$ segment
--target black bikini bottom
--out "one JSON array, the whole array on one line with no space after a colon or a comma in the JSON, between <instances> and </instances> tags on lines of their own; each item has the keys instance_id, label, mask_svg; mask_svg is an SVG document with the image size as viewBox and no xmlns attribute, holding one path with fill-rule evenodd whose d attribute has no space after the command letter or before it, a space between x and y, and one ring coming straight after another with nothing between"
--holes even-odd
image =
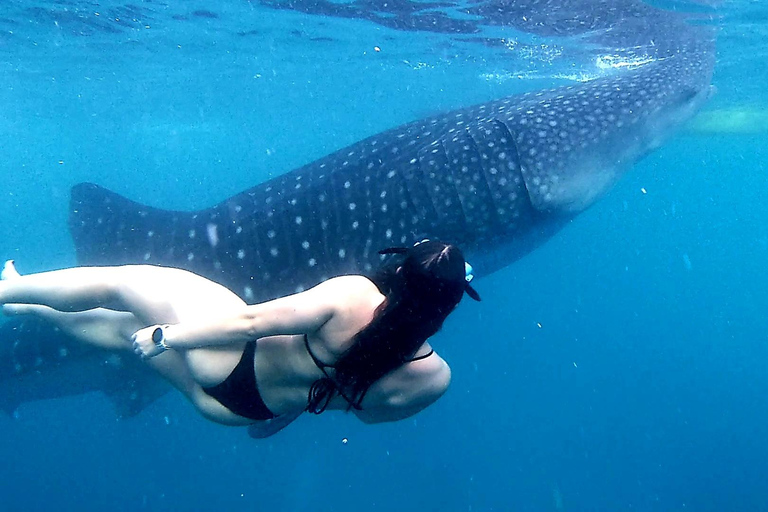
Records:
<instances>
[{"instance_id":1,"label":"black bikini bottom","mask_svg":"<svg viewBox=\"0 0 768 512\"><path fill-rule=\"evenodd\" d=\"M263 420L272 419L276 417L267 407L260 394L257 386L255 372L255 362L256 340L247 343L241 358L239 362L228 377L221 383L215 386L202 388L205 393L214 398L233 413L243 417L255 420Z\"/></svg>"}]
</instances>

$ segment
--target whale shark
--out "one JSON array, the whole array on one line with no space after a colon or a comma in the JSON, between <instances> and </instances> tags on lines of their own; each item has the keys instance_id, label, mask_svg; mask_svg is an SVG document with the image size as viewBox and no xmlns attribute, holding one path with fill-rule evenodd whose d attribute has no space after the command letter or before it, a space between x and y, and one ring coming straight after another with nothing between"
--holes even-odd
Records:
<instances>
[{"instance_id":1,"label":"whale shark","mask_svg":"<svg viewBox=\"0 0 768 512\"><path fill-rule=\"evenodd\" d=\"M690 41L686 47L660 51L654 58L588 82L506 97L415 121L364 139L318 160L257 185L208 208L192 211L171 211L143 205L89 182L72 188L69 226L80 265L153 264L185 268L225 285L250 303L298 292L334 275L370 272L380 262L379 249L434 237L460 245L481 278L514 262L549 239L570 220L599 200L634 163L666 140L701 108L710 95L714 54L711 41ZM92 391L104 392L114 401L121 416L133 416L169 389L129 354L111 354L80 345L38 320L21 318L6 322L0 330L0 407L11 413L24 402Z\"/></svg>"}]
</instances>

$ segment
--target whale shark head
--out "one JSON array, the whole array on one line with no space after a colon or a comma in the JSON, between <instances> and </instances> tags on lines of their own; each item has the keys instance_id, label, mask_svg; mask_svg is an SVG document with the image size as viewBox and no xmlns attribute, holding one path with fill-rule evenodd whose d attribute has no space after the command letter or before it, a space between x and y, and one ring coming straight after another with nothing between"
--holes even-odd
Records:
<instances>
[{"instance_id":1,"label":"whale shark head","mask_svg":"<svg viewBox=\"0 0 768 512\"><path fill-rule=\"evenodd\" d=\"M573 214L584 210L610 189L628 168L648 152L658 147L697 112L713 92L710 85L712 61L706 54L679 54L667 56L614 76L548 92L530 95L513 109L506 108L506 124L514 134L523 178L532 204L537 211L552 214Z\"/></svg>"}]
</instances>

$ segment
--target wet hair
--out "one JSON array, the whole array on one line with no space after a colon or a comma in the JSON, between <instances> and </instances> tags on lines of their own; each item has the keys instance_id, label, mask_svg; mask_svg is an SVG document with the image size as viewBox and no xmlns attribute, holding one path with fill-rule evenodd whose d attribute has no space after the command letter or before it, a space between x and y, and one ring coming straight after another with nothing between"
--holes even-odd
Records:
<instances>
[{"instance_id":1,"label":"wet hair","mask_svg":"<svg viewBox=\"0 0 768 512\"><path fill-rule=\"evenodd\" d=\"M478 295L468 285L464 256L458 247L439 241L424 241L412 247L385 249L381 253L394 255L370 278L386 298L374 313L373 320L354 337L352 346L343 353L335 364L334 388L350 403L350 408L359 408L367 390L377 380L413 358L415 353L427 339L439 331L448 315L455 309L466 291L479 301Z\"/></svg>"}]
</instances>

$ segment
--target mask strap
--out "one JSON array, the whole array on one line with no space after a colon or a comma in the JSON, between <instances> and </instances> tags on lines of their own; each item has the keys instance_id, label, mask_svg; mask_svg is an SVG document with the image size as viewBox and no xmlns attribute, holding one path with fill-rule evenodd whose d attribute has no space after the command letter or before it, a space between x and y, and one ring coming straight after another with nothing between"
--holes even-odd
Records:
<instances>
[{"instance_id":1,"label":"mask strap","mask_svg":"<svg viewBox=\"0 0 768 512\"><path fill-rule=\"evenodd\" d=\"M406 254L408 250L407 248L401 247L393 247L384 249L378 251L378 253L382 255L391 254Z\"/></svg>"}]
</instances>

